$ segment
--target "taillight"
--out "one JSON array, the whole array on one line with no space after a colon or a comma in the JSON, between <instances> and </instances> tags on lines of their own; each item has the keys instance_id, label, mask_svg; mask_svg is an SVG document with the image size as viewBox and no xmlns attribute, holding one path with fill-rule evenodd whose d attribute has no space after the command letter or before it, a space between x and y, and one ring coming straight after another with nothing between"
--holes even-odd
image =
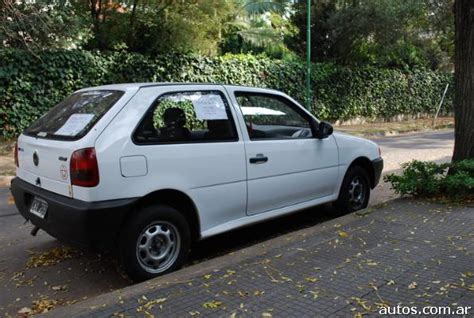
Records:
<instances>
[{"instance_id":1,"label":"taillight","mask_svg":"<svg viewBox=\"0 0 474 318\"><path fill-rule=\"evenodd\" d=\"M99 181L99 173L97 160L96 153L94 148L86 148L75 151L72 155L70 162L70 173L72 186L73 185L85 187L93 187L98 185Z\"/></svg>"},{"instance_id":2,"label":"taillight","mask_svg":"<svg viewBox=\"0 0 474 318\"><path fill-rule=\"evenodd\" d=\"M18 152L18 142L15 143L14 154L14 158L16 167L19 167Z\"/></svg>"}]
</instances>

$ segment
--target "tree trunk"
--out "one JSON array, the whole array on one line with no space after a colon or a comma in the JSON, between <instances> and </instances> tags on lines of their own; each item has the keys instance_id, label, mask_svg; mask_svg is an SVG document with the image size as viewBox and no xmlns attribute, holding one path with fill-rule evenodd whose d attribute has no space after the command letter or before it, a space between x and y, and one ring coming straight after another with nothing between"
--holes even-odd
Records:
<instances>
[{"instance_id":1,"label":"tree trunk","mask_svg":"<svg viewBox=\"0 0 474 318\"><path fill-rule=\"evenodd\" d=\"M455 117L455 144L453 157L453 161L457 161L474 158L474 1L470 0L456 0L454 9L455 13L455 103L454 107Z\"/></svg>"},{"instance_id":2,"label":"tree trunk","mask_svg":"<svg viewBox=\"0 0 474 318\"><path fill-rule=\"evenodd\" d=\"M129 27L127 38L127 43L129 48L131 48L133 47L132 43L133 43L134 30L135 26L136 12L138 4L138 0L134 0L133 3L132 11L130 16Z\"/></svg>"}]
</instances>

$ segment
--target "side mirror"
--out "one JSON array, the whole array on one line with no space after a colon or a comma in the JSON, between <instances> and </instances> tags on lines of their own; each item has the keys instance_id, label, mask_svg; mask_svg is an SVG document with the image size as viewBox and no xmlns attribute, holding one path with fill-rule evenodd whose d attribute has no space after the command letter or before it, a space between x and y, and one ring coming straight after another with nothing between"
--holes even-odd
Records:
<instances>
[{"instance_id":1,"label":"side mirror","mask_svg":"<svg viewBox=\"0 0 474 318\"><path fill-rule=\"evenodd\" d=\"M313 138L319 138L319 124L316 119L312 118L310 120L310 126Z\"/></svg>"},{"instance_id":2,"label":"side mirror","mask_svg":"<svg viewBox=\"0 0 474 318\"><path fill-rule=\"evenodd\" d=\"M331 135L333 133L333 129L332 125L326 122L322 121L318 124L315 120L311 125L312 133L313 131L313 136L320 139L324 139Z\"/></svg>"}]
</instances>

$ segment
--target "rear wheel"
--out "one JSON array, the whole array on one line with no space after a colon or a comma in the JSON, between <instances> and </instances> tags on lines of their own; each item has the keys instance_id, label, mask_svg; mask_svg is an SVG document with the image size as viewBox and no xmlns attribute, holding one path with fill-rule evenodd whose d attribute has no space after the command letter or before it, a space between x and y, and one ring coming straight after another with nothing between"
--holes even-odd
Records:
<instances>
[{"instance_id":1,"label":"rear wheel","mask_svg":"<svg viewBox=\"0 0 474 318\"><path fill-rule=\"evenodd\" d=\"M155 205L141 208L125 226L121 234L120 243L120 253L123 268L129 277L134 281L142 281L173 271L183 265L188 255L190 244L190 231L188 223L182 214L172 207L161 205Z\"/></svg>"},{"instance_id":2,"label":"rear wheel","mask_svg":"<svg viewBox=\"0 0 474 318\"><path fill-rule=\"evenodd\" d=\"M367 207L370 197L370 185L368 173L365 169L359 166L354 166L349 169L346 174L343 181L338 198L335 205L340 212L347 213L353 212Z\"/></svg>"}]
</instances>

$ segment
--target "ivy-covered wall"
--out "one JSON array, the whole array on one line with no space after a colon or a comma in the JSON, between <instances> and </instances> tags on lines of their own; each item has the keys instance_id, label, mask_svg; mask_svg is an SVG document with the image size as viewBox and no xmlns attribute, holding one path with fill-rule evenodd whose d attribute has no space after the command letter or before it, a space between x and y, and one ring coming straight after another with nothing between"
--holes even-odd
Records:
<instances>
[{"instance_id":1,"label":"ivy-covered wall","mask_svg":"<svg viewBox=\"0 0 474 318\"><path fill-rule=\"evenodd\" d=\"M81 51L54 51L32 52L2 49L0 53L0 124L2 128L0 136L9 137L17 135L29 124L70 93L80 88L111 83L138 82L200 82L221 83L273 88L283 91L301 102L305 101L305 65L297 61L272 60L265 57L246 55L233 55L213 58L191 55L170 55L153 57L127 53L105 53ZM317 64L313 66L312 78L313 96L312 111L320 118L331 121L352 119L358 117L387 119L397 115L413 115L421 113L434 113L446 83L452 83L452 75L425 70L409 70L405 71L389 69L361 68L352 69L330 64ZM452 110L452 95L450 92L446 98L444 110Z\"/></svg>"}]
</instances>

